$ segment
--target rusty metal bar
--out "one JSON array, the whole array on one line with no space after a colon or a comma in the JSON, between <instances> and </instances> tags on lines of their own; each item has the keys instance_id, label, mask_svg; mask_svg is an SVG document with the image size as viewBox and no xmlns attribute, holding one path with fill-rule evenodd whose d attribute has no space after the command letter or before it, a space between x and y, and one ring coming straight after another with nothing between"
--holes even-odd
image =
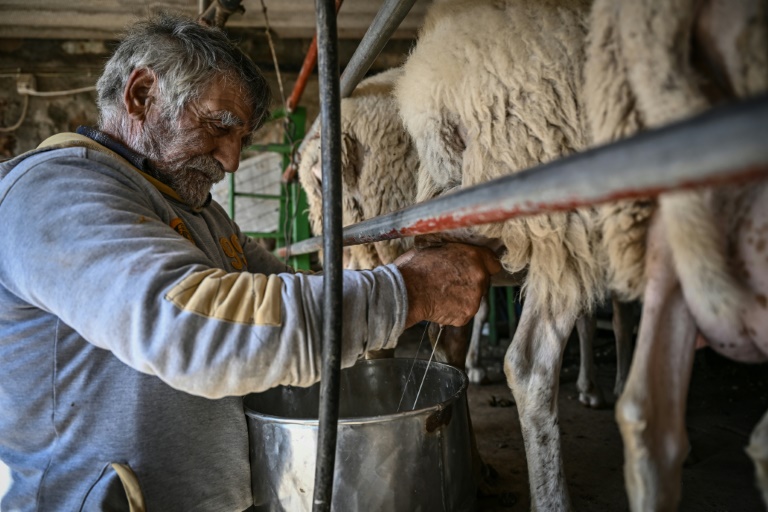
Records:
<instances>
[{"instance_id":1,"label":"rusty metal bar","mask_svg":"<svg viewBox=\"0 0 768 512\"><path fill-rule=\"evenodd\" d=\"M317 59L317 34L315 34L312 40L304 60L292 92L286 103L286 110L291 114L298 104L303 94L309 77L314 70ZM335 0L335 11L337 15L344 0Z\"/></svg>"},{"instance_id":2,"label":"rusty metal bar","mask_svg":"<svg viewBox=\"0 0 768 512\"><path fill-rule=\"evenodd\" d=\"M714 108L693 118L662 128L641 133L633 137L488 182L347 227L343 232L343 245L353 245L422 234L434 233L513 218L630 198L651 197L667 191L710 186L736 181L768 178L768 95L730 105ZM321 237L314 237L289 247L292 254L304 254L321 249Z\"/></svg>"},{"instance_id":3,"label":"rusty metal bar","mask_svg":"<svg viewBox=\"0 0 768 512\"><path fill-rule=\"evenodd\" d=\"M317 34L313 38L304 60L297 79L291 94L288 99L286 105L286 109L289 113L293 112L295 108L300 100L309 77L313 70L317 59Z\"/></svg>"}]
</instances>

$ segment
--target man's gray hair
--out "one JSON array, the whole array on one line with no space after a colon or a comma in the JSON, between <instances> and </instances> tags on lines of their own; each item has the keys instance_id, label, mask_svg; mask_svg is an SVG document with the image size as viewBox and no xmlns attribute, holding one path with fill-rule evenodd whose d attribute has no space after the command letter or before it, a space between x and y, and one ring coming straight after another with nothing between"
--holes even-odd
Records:
<instances>
[{"instance_id":1,"label":"man's gray hair","mask_svg":"<svg viewBox=\"0 0 768 512\"><path fill-rule=\"evenodd\" d=\"M270 95L268 84L256 65L239 49L228 38L222 29L204 26L187 17L163 13L147 20L139 22L132 26L106 65L103 73L97 83L98 104L100 111L100 127L114 126L121 123L125 115L123 96L127 81L134 69L149 68L157 77L160 94L159 102L169 119L177 119L186 106L201 95L214 79L223 76L240 84L244 98L252 108L251 125L254 129L262 124L269 109Z\"/></svg>"}]
</instances>

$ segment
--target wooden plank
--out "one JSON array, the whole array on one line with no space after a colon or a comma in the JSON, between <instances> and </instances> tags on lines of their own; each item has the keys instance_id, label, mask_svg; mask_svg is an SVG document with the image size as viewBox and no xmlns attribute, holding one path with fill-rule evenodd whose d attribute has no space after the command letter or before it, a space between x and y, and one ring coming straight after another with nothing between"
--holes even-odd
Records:
<instances>
[{"instance_id":1,"label":"wooden plank","mask_svg":"<svg viewBox=\"0 0 768 512\"><path fill-rule=\"evenodd\" d=\"M43 0L0 0L0 38L115 39L125 27L141 16L163 10L182 13L192 16L197 15L197 0L166 0L135 4L118 0L77 0L54 2ZM290 38L311 38L315 30L315 11L314 0L266 0L270 28L277 37ZM381 6L381 0L346 0L339 15L338 24L339 38L358 39L362 37ZM260 0L246 0L242 3L246 9L245 15L233 15L228 22L227 27L264 29L265 22ZM413 38L420 25L425 11L431 0L419 0L393 38Z\"/></svg>"}]
</instances>

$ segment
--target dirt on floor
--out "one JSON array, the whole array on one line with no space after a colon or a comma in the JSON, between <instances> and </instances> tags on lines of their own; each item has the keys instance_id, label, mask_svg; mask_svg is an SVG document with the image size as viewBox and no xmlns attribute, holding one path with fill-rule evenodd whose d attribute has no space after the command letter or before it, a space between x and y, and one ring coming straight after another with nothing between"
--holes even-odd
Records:
<instances>
[{"instance_id":1,"label":"dirt on floor","mask_svg":"<svg viewBox=\"0 0 768 512\"><path fill-rule=\"evenodd\" d=\"M752 429L768 409L768 365L744 365L721 358L709 349L700 349L696 355L688 401L687 428L691 450L683 470L682 497L679 510L683 512L746 512L767 510L755 485L754 467L745 452ZM574 510L593 512L620 512L628 509L623 479L623 447L614 416L612 393L616 371L615 354L611 334L604 333L598 340L596 360L600 385L612 406L600 410L588 409L580 404L576 387L579 359L577 342L569 341L562 371L558 404L565 471ZM527 511L531 507L523 442L516 408L502 371L502 362L508 339L492 347L486 337L483 341L483 364L488 370L491 383L484 385L470 385L468 393L470 412L481 457L499 473L491 483L490 493L479 498L477 510L493 512ZM414 331L398 348L397 357L412 357L420 334ZM423 346L418 357L429 358L429 348Z\"/></svg>"}]
</instances>

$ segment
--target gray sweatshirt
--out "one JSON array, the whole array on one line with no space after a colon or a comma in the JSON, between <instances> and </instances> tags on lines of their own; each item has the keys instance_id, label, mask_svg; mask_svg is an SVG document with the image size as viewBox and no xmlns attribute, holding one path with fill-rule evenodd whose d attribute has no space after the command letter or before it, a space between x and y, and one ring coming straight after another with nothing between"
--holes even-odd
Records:
<instances>
[{"instance_id":1,"label":"gray sweatshirt","mask_svg":"<svg viewBox=\"0 0 768 512\"><path fill-rule=\"evenodd\" d=\"M183 204L172 190L148 176L122 156L80 134L61 134L46 141L39 149L0 165L0 457L11 469L13 482L1 505L2 511L97 510L126 507L126 500L153 511L241 511L252 505L247 431L241 396L279 385L309 386L321 378L322 276L297 274L244 235L215 201L197 211ZM342 367L352 366L365 350L392 348L404 327L407 305L403 279L393 265L373 271L344 271Z\"/></svg>"}]
</instances>

